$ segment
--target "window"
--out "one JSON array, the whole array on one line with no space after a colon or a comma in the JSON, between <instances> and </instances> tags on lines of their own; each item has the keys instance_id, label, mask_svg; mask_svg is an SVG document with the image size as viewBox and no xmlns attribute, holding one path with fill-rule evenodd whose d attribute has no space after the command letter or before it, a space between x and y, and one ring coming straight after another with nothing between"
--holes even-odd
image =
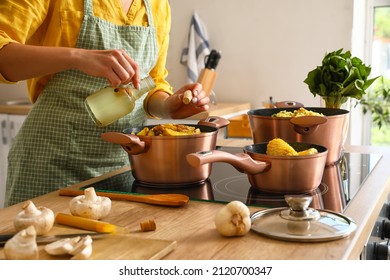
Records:
<instances>
[{"instance_id":1,"label":"window","mask_svg":"<svg viewBox=\"0 0 390 280\"><path fill-rule=\"evenodd\" d=\"M371 77L382 76L384 79L378 79L370 88L370 95L366 98L371 98L372 101L377 99L377 104L381 104L382 109L385 109L385 105L389 111L389 103L383 103L383 97L376 98L374 91L380 89L385 83L384 87L390 88L390 0L373 0L368 1L367 10L366 50L366 61L368 61L372 68ZM363 116L363 127L366 127L367 133L363 133L363 143L365 143L376 146L390 145L390 124L382 123L382 127L380 128L375 120L376 114L368 114Z\"/></svg>"}]
</instances>

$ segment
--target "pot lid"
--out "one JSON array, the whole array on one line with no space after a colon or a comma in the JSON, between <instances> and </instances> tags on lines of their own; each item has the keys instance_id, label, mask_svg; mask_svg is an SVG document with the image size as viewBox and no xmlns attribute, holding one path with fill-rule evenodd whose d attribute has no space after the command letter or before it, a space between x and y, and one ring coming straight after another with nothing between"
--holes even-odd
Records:
<instances>
[{"instance_id":1,"label":"pot lid","mask_svg":"<svg viewBox=\"0 0 390 280\"><path fill-rule=\"evenodd\" d=\"M348 217L339 213L328 210L318 210L308 207L312 200L312 196L292 195L286 195L285 199L290 207L268 209L255 212L251 216L251 229L256 232L269 237L282 240L292 241L309 242L328 241L346 237L356 229L356 223Z\"/></svg>"}]
</instances>

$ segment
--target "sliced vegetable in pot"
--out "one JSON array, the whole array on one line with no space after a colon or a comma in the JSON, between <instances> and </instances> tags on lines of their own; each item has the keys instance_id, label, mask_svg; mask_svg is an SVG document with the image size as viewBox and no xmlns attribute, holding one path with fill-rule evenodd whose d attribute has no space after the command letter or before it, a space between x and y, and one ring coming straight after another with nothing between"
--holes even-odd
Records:
<instances>
[{"instance_id":1,"label":"sliced vegetable in pot","mask_svg":"<svg viewBox=\"0 0 390 280\"><path fill-rule=\"evenodd\" d=\"M268 142L266 154L268 155L275 156L299 156L317 154L318 150L314 148L310 148L306 150L302 151L297 151L290 145L285 141L279 138L275 138Z\"/></svg>"},{"instance_id":2,"label":"sliced vegetable in pot","mask_svg":"<svg viewBox=\"0 0 390 280\"><path fill-rule=\"evenodd\" d=\"M305 108L302 107L298 109L293 111L289 111L285 110L279 111L279 112L272 115L274 117L292 117L311 116L325 116L321 113L320 113L305 109Z\"/></svg>"},{"instance_id":3,"label":"sliced vegetable in pot","mask_svg":"<svg viewBox=\"0 0 390 280\"><path fill-rule=\"evenodd\" d=\"M137 135L144 136L179 136L190 135L199 134L201 133L200 129L193 126L186 125L180 124L160 124L162 125L157 125L151 128L147 127L143 128L140 132L137 133Z\"/></svg>"}]
</instances>

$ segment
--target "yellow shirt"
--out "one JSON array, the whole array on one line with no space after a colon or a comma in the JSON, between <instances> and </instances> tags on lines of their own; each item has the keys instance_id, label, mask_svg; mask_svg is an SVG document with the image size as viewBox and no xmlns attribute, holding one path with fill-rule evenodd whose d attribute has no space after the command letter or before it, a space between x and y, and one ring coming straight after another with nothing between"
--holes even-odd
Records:
<instances>
[{"instance_id":1,"label":"yellow shirt","mask_svg":"<svg viewBox=\"0 0 390 280\"><path fill-rule=\"evenodd\" d=\"M75 47L77 42L78 35L83 18L83 0L1 0L0 5L0 49L11 42L17 42L31 45L52 46ZM157 35L157 42L159 50L157 63L150 73L156 83L156 89L149 93L150 97L155 91L164 91L170 94L172 93L172 88L165 79L168 74L167 70L165 66L169 41L169 37L171 16L168 0L150 0L155 28ZM93 0L93 8L95 16L118 25L129 25L148 26L147 15L143 0L134 0L129 12L126 14L123 9L119 0L104 1L100 0ZM42 76L27 81L31 101L34 102L51 76ZM12 83L4 78L0 72L0 82L5 83Z\"/></svg>"}]
</instances>

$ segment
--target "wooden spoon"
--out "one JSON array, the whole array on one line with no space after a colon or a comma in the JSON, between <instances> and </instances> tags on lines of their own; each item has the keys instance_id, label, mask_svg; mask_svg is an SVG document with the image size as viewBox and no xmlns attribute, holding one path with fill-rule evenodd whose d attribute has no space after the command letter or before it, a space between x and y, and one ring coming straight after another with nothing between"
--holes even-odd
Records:
<instances>
[{"instance_id":1,"label":"wooden spoon","mask_svg":"<svg viewBox=\"0 0 390 280\"><path fill-rule=\"evenodd\" d=\"M168 206L181 206L187 204L189 200L188 196L181 194L164 194L142 195L137 195L124 193L120 193L100 191L96 191L97 196L104 196L114 200L125 200L150 204ZM64 188L59 190L59 195L64 196L76 196L84 194L84 190L78 189Z\"/></svg>"}]
</instances>

